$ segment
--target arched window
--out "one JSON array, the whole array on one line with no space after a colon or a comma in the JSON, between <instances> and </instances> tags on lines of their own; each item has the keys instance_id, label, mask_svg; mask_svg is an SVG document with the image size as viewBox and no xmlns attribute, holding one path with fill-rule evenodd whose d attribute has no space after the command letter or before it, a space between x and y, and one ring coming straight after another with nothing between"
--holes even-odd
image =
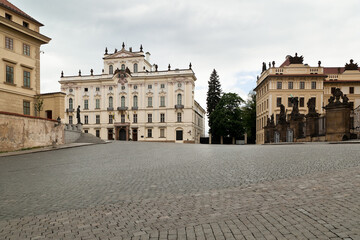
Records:
<instances>
[{"instance_id":1,"label":"arched window","mask_svg":"<svg viewBox=\"0 0 360 240\"><path fill-rule=\"evenodd\" d=\"M177 96L177 105L182 105L182 95L179 93Z\"/></svg>"},{"instance_id":2,"label":"arched window","mask_svg":"<svg viewBox=\"0 0 360 240\"><path fill-rule=\"evenodd\" d=\"M113 98L111 95L109 98L109 108L113 108Z\"/></svg>"},{"instance_id":3,"label":"arched window","mask_svg":"<svg viewBox=\"0 0 360 240\"><path fill-rule=\"evenodd\" d=\"M133 72L136 73L138 72L138 64L136 63L135 62Z\"/></svg>"},{"instance_id":4,"label":"arched window","mask_svg":"<svg viewBox=\"0 0 360 240\"><path fill-rule=\"evenodd\" d=\"M71 98L69 98L69 109L73 109L73 99Z\"/></svg>"},{"instance_id":5,"label":"arched window","mask_svg":"<svg viewBox=\"0 0 360 240\"><path fill-rule=\"evenodd\" d=\"M121 70L125 70L125 64L122 64L121 66Z\"/></svg>"},{"instance_id":6,"label":"arched window","mask_svg":"<svg viewBox=\"0 0 360 240\"><path fill-rule=\"evenodd\" d=\"M109 68L109 74L113 74L113 65L110 65Z\"/></svg>"},{"instance_id":7,"label":"arched window","mask_svg":"<svg viewBox=\"0 0 360 240\"><path fill-rule=\"evenodd\" d=\"M133 107L138 107L138 97L135 95L133 98Z\"/></svg>"},{"instance_id":8,"label":"arched window","mask_svg":"<svg viewBox=\"0 0 360 240\"><path fill-rule=\"evenodd\" d=\"M121 98L121 107L125 107L125 98L123 95Z\"/></svg>"}]
</instances>

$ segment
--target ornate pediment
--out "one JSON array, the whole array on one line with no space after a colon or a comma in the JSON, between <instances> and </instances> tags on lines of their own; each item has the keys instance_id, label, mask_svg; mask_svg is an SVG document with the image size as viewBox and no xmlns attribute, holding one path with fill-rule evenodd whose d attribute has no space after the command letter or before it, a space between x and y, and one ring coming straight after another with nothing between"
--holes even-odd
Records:
<instances>
[{"instance_id":1,"label":"ornate pediment","mask_svg":"<svg viewBox=\"0 0 360 240\"><path fill-rule=\"evenodd\" d=\"M130 70L127 68L124 70L116 69L113 76L113 80L122 85L126 84L127 82L128 84L128 78L132 77L131 76Z\"/></svg>"},{"instance_id":2,"label":"ornate pediment","mask_svg":"<svg viewBox=\"0 0 360 240\"><path fill-rule=\"evenodd\" d=\"M355 61L352 59L350 59L350 63L348 63L350 64L346 63L345 68L345 70L358 70L358 64L353 62Z\"/></svg>"},{"instance_id":3,"label":"ornate pediment","mask_svg":"<svg viewBox=\"0 0 360 240\"><path fill-rule=\"evenodd\" d=\"M136 53L128 51L123 48L119 51L115 52L115 53L105 57L104 59L108 59L121 58L129 58L138 57L142 57L143 55Z\"/></svg>"},{"instance_id":4,"label":"ornate pediment","mask_svg":"<svg viewBox=\"0 0 360 240\"><path fill-rule=\"evenodd\" d=\"M290 64L303 64L303 56L298 56L296 52L294 57L290 56L289 58Z\"/></svg>"}]
</instances>

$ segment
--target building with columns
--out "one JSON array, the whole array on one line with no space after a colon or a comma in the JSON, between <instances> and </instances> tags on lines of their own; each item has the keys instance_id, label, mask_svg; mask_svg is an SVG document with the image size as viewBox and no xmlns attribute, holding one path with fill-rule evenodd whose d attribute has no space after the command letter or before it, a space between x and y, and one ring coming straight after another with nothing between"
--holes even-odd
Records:
<instances>
[{"instance_id":1,"label":"building with columns","mask_svg":"<svg viewBox=\"0 0 360 240\"><path fill-rule=\"evenodd\" d=\"M326 111L322 108L327 105L332 92L339 87L343 93L346 94L354 108L360 106L360 69L356 63L352 60L343 67L327 67L321 66L320 60L317 66L311 66L303 63L303 56L299 56L295 53L295 57L287 56L285 60L279 67L275 67L275 62L269 63L269 68L264 62L261 75L257 80L257 85L255 89L256 93L256 110L257 114L256 123L256 140L257 144L263 144L265 140L264 128L267 124L267 119L274 115L275 124L279 118L281 104L284 105L287 114L291 113L292 108L291 97L298 97L299 103L299 114L308 114L307 102L311 98L315 98L317 113L324 115Z\"/></svg>"},{"instance_id":2,"label":"building with columns","mask_svg":"<svg viewBox=\"0 0 360 240\"><path fill-rule=\"evenodd\" d=\"M77 123L76 112L79 105L81 112L80 117L84 132L88 132L105 140L119 140L200 143L200 137L205 136L205 110L195 101L194 94L196 78L190 64L189 69L171 69L170 64L167 70L158 70L158 66L150 64L150 53L144 53L142 45L139 51L133 51L131 47L126 51L124 43L121 50L110 53L106 49L103 57L104 67L102 74L97 75L91 70L89 75L82 75L81 70L77 76L66 76L62 75L60 81L62 91L66 93L65 108L65 123Z\"/></svg>"}]
</instances>

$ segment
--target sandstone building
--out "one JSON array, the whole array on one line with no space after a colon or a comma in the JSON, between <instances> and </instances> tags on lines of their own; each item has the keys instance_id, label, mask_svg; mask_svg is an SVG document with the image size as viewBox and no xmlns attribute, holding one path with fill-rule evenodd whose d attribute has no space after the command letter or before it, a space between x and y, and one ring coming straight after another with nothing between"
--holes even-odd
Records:
<instances>
[{"instance_id":1,"label":"sandstone building","mask_svg":"<svg viewBox=\"0 0 360 240\"><path fill-rule=\"evenodd\" d=\"M60 82L62 91L66 93L65 110L65 122L70 123L76 123L76 117L77 107L80 106L81 112L81 120L85 132L91 133L103 139L110 140L154 141L171 142L189 142L198 143L204 134L204 120L205 110L194 100L194 94L196 77L190 65L188 69L171 69L170 64L167 70L159 71L157 65L150 65L150 53L144 53L141 45L139 51L126 50L123 43L122 50L111 53L106 49L103 57L104 67L102 74L96 76L91 69L90 75L82 75L81 70L77 76L61 76Z\"/></svg>"},{"instance_id":2,"label":"sandstone building","mask_svg":"<svg viewBox=\"0 0 360 240\"><path fill-rule=\"evenodd\" d=\"M322 115L325 113L323 107L328 104L328 100L335 89L339 88L348 98L354 109L360 105L360 73L358 65L351 60L345 67L322 67L320 60L317 66L313 67L303 63L303 56L293 56L287 56L285 61L279 67L275 67L275 62L269 63L268 69L265 63L263 63L263 70L260 77L257 80L257 86L255 89L257 97L256 110L257 114L256 123L257 130L256 139L257 144L263 144L265 139L264 128L267 124L267 120L273 113L275 122L279 121L280 107L282 103L285 107L286 114L290 114L292 106L291 98L296 96L299 100L299 114L307 114L308 109L307 104L310 98L314 98L316 112ZM325 121L321 127L325 129Z\"/></svg>"}]
</instances>

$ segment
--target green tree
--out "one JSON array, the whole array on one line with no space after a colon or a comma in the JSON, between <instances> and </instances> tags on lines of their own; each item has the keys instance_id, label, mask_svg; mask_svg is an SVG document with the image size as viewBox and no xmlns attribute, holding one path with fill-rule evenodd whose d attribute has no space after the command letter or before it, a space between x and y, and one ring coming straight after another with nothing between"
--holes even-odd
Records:
<instances>
[{"instance_id":1,"label":"green tree","mask_svg":"<svg viewBox=\"0 0 360 240\"><path fill-rule=\"evenodd\" d=\"M221 98L214 111L210 114L209 118L209 122L212 126L212 133L217 137L224 136L222 137L227 137L227 136L236 138L242 136L244 132L241 104L245 101L239 96L235 93L225 93Z\"/></svg>"},{"instance_id":2,"label":"green tree","mask_svg":"<svg viewBox=\"0 0 360 240\"><path fill-rule=\"evenodd\" d=\"M250 92L248 96L248 101L247 99L245 106L241 109L243 109L243 121L245 132L247 133L248 137L248 143L255 143L256 137L256 96L255 92Z\"/></svg>"},{"instance_id":3,"label":"green tree","mask_svg":"<svg viewBox=\"0 0 360 240\"><path fill-rule=\"evenodd\" d=\"M220 82L219 77L216 70L214 69L210 76L210 78L208 82L207 103L207 113L209 118L211 114L215 109L220 100L222 91L221 90L221 86ZM209 128L210 128L209 132L213 134L210 119L209 121Z\"/></svg>"}]
</instances>

